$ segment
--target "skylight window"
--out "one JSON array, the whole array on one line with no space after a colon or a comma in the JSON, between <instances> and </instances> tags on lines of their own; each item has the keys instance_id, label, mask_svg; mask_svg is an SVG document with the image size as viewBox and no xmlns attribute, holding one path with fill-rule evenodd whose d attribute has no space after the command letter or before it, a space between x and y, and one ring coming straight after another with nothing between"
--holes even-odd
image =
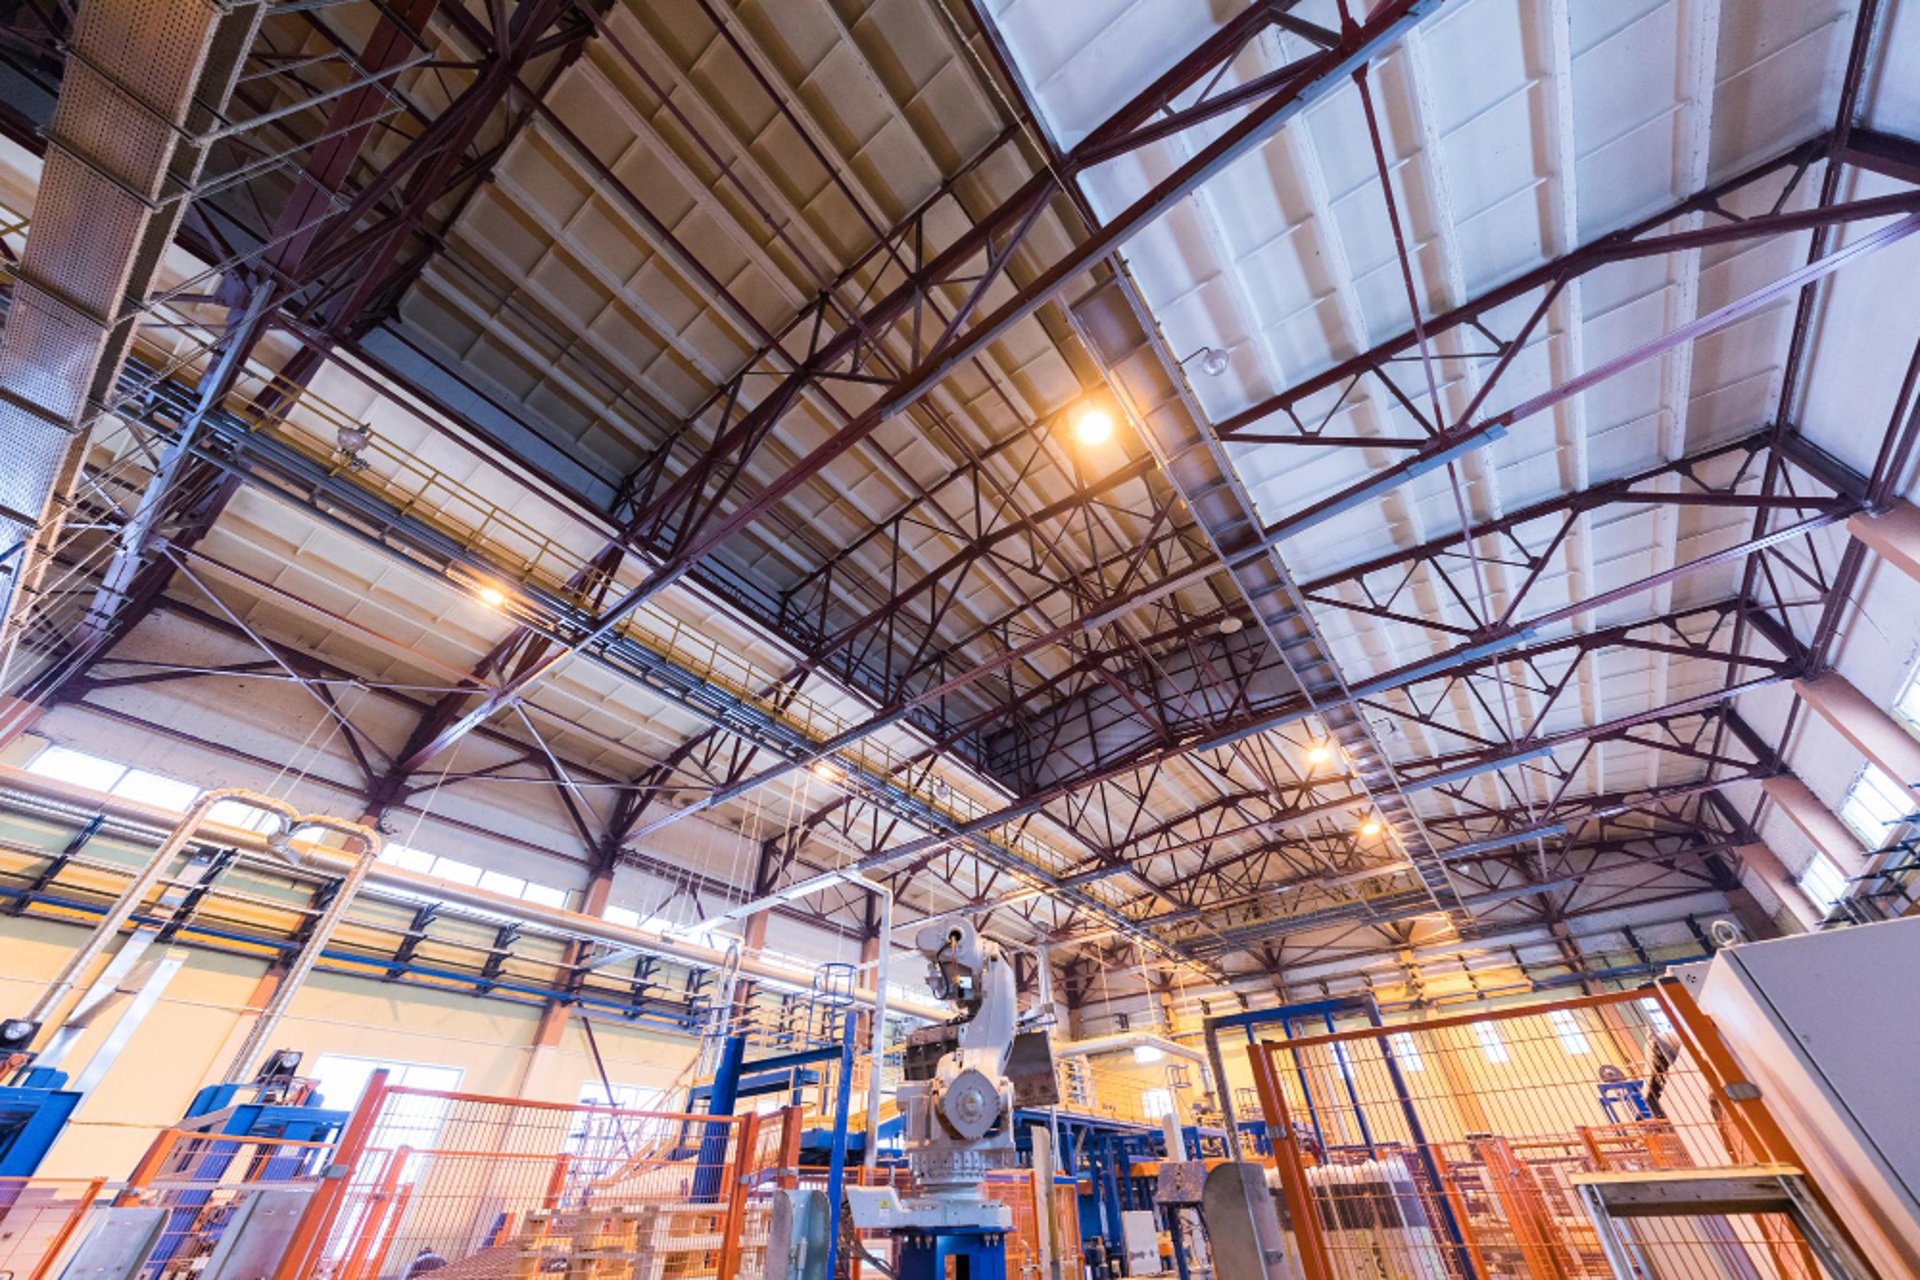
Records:
<instances>
[{"instance_id":1,"label":"skylight window","mask_svg":"<svg viewBox=\"0 0 1920 1280\"><path fill-rule=\"evenodd\" d=\"M445 857L435 858L431 874L454 883L470 886L479 886L483 873L480 868Z\"/></svg>"},{"instance_id":2,"label":"skylight window","mask_svg":"<svg viewBox=\"0 0 1920 1280\"><path fill-rule=\"evenodd\" d=\"M1915 811L1914 799L1908 789L1870 762L1863 769L1848 792L1838 815L1860 839L1867 850L1878 850L1899 839L1898 830Z\"/></svg>"},{"instance_id":3,"label":"skylight window","mask_svg":"<svg viewBox=\"0 0 1920 1280\"><path fill-rule=\"evenodd\" d=\"M192 784L157 773L131 768L111 760L63 747L48 746L37 754L26 767L28 772L59 782L111 794L121 798L183 814L200 795L201 789Z\"/></svg>"},{"instance_id":4,"label":"skylight window","mask_svg":"<svg viewBox=\"0 0 1920 1280\"><path fill-rule=\"evenodd\" d=\"M1834 862L1823 853L1816 851L1800 876L1798 883L1816 905L1829 912L1847 893L1850 883Z\"/></svg>"},{"instance_id":5,"label":"skylight window","mask_svg":"<svg viewBox=\"0 0 1920 1280\"><path fill-rule=\"evenodd\" d=\"M274 814L234 800L217 801L208 811L207 818L210 822L257 832L269 830L276 824L277 820Z\"/></svg>"},{"instance_id":6,"label":"skylight window","mask_svg":"<svg viewBox=\"0 0 1920 1280\"><path fill-rule=\"evenodd\" d=\"M1473 1024L1475 1034L1489 1063L1502 1063L1508 1061L1510 1055L1499 1028L1491 1022L1484 1021Z\"/></svg>"},{"instance_id":7,"label":"skylight window","mask_svg":"<svg viewBox=\"0 0 1920 1280\"><path fill-rule=\"evenodd\" d=\"M1916 664L1904 684L1892 708L1895 715L1903 722L1910 732L1920 735L1920 664Z\"/></svg>"},{"instance_id":8,"label":"skylight window","mask_svg":"<svg viewBox=\"0 0 1920 1280\"><path fill-rule=\"evenodd\" d=\"M527 887L527 882L522 878L491 870L481 872L478 882L478 888L508 896L519 897L523 895Z\"/></svg>"},{"instance_id":9,"label":"skylight window","mask_svg":"<svg viewBox=\"0 0 1920 1280\"><path fill-rule=\"evenodd\" d=\"M389 842L383 848L380 854L380 860L401 868L420 873L431 873L436 858L431 853L396 842Z\"/></svg>"},{"instance_id":10,"label":"skylight window","mask_svg":"<svg viewBox=\"0 0 1920 1280\"><path fill-rule=\"evenodd\" d=\"M183 814L198 799L201 789L189 783L158 774L130 768L110 789L115 796Z\"/></svg>"}]
</instances>

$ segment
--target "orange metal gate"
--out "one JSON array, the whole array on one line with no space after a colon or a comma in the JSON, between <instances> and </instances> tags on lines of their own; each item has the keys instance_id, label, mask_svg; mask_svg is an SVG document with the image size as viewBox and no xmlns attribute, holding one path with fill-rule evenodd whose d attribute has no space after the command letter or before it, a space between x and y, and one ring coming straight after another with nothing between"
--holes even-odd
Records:
<instances>
[{"instance_id":1,"label":"orange metal gate","mask_svg":"<svg viewBox=\"0 0 1920 1280\"><path fill-rule=\"evenodd\" d=\"M1603 1280L1612 1276L1574 1186L1582 1173L1734 1167L1794 1158L1759 1102L1726 1090L1731 1065L1713 1030L1676 983L1655 988L1260 1043L1250 1053L1302 1268L1310 1280ZM1820 1274L1786 1218L1771 1216L1640 1219L1637 1247L1661 1277L1707 1280L1812 1280Z\"/></svg>"}]
</instances>

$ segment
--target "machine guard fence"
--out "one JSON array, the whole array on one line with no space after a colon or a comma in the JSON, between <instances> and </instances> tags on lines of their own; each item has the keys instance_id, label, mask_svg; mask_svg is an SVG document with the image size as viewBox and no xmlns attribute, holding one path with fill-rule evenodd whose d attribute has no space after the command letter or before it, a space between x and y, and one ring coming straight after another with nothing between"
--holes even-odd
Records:
<instances>
[{"instance_id":1,"label":"machine guard fence","mask_svg":"<svg viewBox=\"0 0 1920 1280\"><path fill-rule=\"evenodd\" d=\"M19 1280L40 1280L53 1274L53 1265L75 1235L105 1186L104 1179L9 1177L0 1179L0 1275Z\"/></svg>"},{"instance_id":2,"label":"machine guard fence","mask_svg":"<svg viewBox=\"0 0 1920 1280\"><path fill-rule=\"evenodd\" d=\"M1300 1269L1309 1280L1610 1280L1613 1274L1579 1188L1594 1179L1631 1174L1686 1177L1682 1171L1792 1164L1792 1154L1756 1099L1740 1088L1716 1034L1677 984L1404 1024L1262 1041L1250 1053ZM1630 1229L1636 1264L1647 1280L1817 1280L1821 1273L1799 1232L1784 1214L1639 1218Z\"/></svg>"},{"instance_id":3,"label":"machine guard fence","mask_svg":"<svg viewBox=\"0 0 1920 1280\"><path fill-rule=\"evenodd\" d=\"M112 1198L113 1210L161 1210L154 1227L136 1226L131 1218L124 1230L153 1230L155 1237L139 1273L146 1280L198 1273L241 1217L265 1195L277 1196L283 1205L306 1206L322 1188L334 1153L334 1144L274 1137L219 1134L180 1126L159 1132L128 1180ZM95 1231L111 1229L96 1214Z\"/></svg>"},{"instance_id":4,"label":"machine guard fence","mask_svg":"<svg viewBox=\"0 0 1920 1280\"><path fill-rule=\"evenodd\" d=\"M557 1275L663 1280L732 1280L761 1273L772 1190L797 1185L802 1116L797 1106L764 1115L715 1116L557 1103L389 1087L378 1071L337 1142L310 1142L173 1128L159 1134L125 1184L35 1177L0 1180L0 1275L29 1280L58 1275L99 1237L144 1256L139 1280L160 1280L210 1271L228 1275L241 1240L265 1268L244 1271L278 1280L395 1280L436 1268L449 1280Z\"/></svg>"},{"instance_id":5,"label":"machine guard fence","mask_svg":"<svg viewBox=\"0 0 1920 1280\"><path fill-rule=\"evenodd\" d=\"M338 1155L345 1173L330 1204L319 1203L280 1279L370 1280L402 1276L422 1262L444 1261L449 1275L505 1278L549 1274L627 1276L657 1280L729 1280L759 1271L764 1252L768 1193L774 1185L792 1185L801 1129L797 1107L763 1115L711 1116L382 1087L357 1113Z\"/></svg>"}]
</instances>

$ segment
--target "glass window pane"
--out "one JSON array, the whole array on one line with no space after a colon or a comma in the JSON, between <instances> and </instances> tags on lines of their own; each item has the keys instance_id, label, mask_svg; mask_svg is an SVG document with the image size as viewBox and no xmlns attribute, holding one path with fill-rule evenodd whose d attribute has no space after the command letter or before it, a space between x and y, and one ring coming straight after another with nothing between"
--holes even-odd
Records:
<instances>
[{"instance_id":1,"label":"glass window pane","mask_svg":"<svg viewBox=\"0 0 1920 1280\"><path fill-rule=\"evenodd\" d=\"M428 852L412 848L403 844L390 843L384 846L380 856L380 860L405 869L422 873L431 873L436 856Z\"/></svg>"},{"instance_id":2,"label":"glass window pane","mask_svg":"<svg viewBox=\"0 0 1920 1280\"><path fill-rule=\"evenodd\" d=\"M641 918L639 912L630 908L617 906L608 906L603 909L602 916L607 921L623 927L635 928L639 926Z\"/></svg>"},{"instance_id":3,"label":"glass window pane","mask_svg":"<svg viewBox=\"0 0 1920 1280\"><path fill-rule=\"evenodd\" d=\"M1874 765L1869 764L1862 771L1849 791L1841 807L1840 816L1869 849L1879 849L1899 839L1898 829L1913 812L1913 802L1906 789Z\"/></svg>"},{"instance_id":4,"label":"glass window pane","mask_svg":"<svg viewBox=\"0 0 1920 1280\"><path fill-rule=\"evenodd\" d=\"M1816 852L1800 876L1799 883L1815 903L1825 909L1830 909L1846 895L1849 886L1845 877L1834 863L1822 853Z\"/></svg>"},{"instance_id":5,"label":"glass window pane","mask_svg":"<svg viewBox=\"0 0 1920 1280\"><path fill-rule=\"evenodd\" d=\"M541 905L557 908L566 908L568 893L560 888L528 882L521 896L527 901Z\"/></svg>"},{"instance_id":6,"label":"glass window pane","mask_svg":"<svg viewBox=\"0 0 1920 1280\"><path fill-rule=\"evenodd\" d=\"M1388 1037L1389 1043L1395 1064L1404 1072L1418 1072L1425 1068L1415 1037L1410 1032L1394 1032Z\"/></svg>"},{"instance_id":7,"label":"glass window pane","mask_svg":"<svg viewBox=\"0 0 1920 1280\"><path fill-rule=\"evenodd\" d=\"M37 754L27 766L29 772L73 785L103 792L109 791L126 771L126 767L117 763L66 748L50 746Z\"/></svg>"},{"instance_id":8,"label":"glass window pane","mask_svg":"<svg viewBox=\"0 0 1920 1280\"><path fill-rule=\"evenodd\" d=\"M1561 1009L1549 1011L1549 1020L1565 1052L1570 1055L1580 1055L1590 1052L1590 1043L1575 1014L1570 1010Z\"/></svg>"},{"instance_id":9,"label":"glass window pane","mask_svg":"<svg viewBox=\"0 0 1920 1280\"><path fill-rule=\"evenodd\" d=\"M445 857L439 857L434 861L432 874L455 883L477 887L483 874L480 868Z\"/></svg>"},{"instance_id":10,"label":"glass window pane","mask_svg":"<svg viewBox=\"0 0 1920 1280\"><path fill-rule=\"evenodd\" d=\"M208 811L208 821L252 831L265 831L276 823L276 818L268 812L235 800L222 800L214 804Z\"/></svg>"},{"instance_id":11,"label":"glass window pane","mask_svg":"<svg viewBox=\"0 0 1920 1280\"><path fill-rule=\"evenodd\" d=\"M1920 730L1920 666L1916 666L1907 679L1896 701L1894 708L1895 714L1905 721L1910 731Z\"/></svg>"},{"instance_id":12,"label":"glass window pane","mask_svg":"<svg viewBox=\"0 0 1920 1280\"><path fill-rule=\"evenodd\" d=\"M1473 1023L1475 1034L1490 1064L1508 1061L1509 1053L1498 1027L1490 1022Z\"/></svg>"},{"instance_id":13,"label":"glass window pane","mask_svg":"<svg viewBox=\"0 0 1920 1280\"><path fill-rule=\"evenodd\" d=\"M112 788L112 794L137 802L149 804L175 812L184 813L200 795L200 789L192 784L161 775L135 769L127 771Z\"/></svg>"},{"instance_id":14,"label":"glass window pane","mask_svg":"<svg viewBox=\"0 0 1920 1280\"><path fill-rule=\"evenodd\" d=\"M527 882L521 878L490 870L482 873L478 881L478 886L489 891L515 897L519 897L527 887Z\"/></svg>"},{"instance_id":15,"label":"glass window pane","mask_svg":"<svg viewBox=\"0 0 1920 1280\"><path fill-rule=\"evenodd\" d=\"M184 813L200 795L200 788L183 781L141 770L129 769L111 790L114 795Z\"/></svg>"},{"instance_id":16,"label":"glass window pane","mask_svg":"<svg viewBox=\"0 0 1920 1280\"><path fill-rule=\"evenodd\" d=\"M1674 1035L1674 1027L1669 1017L1655 997L1642 997L1639 1002L1650 1026L1656 1034Z\"/></svg>"},{"instance_id":17,"label":"glass window pane","mask_svg":"<svg viewBox=\"0 0 1920 1280\"><path fill-rule=\"evenodd\" d=\"M337 1054L321 1054L300 1073L315 1080L316 1090L327 1108L350 1110L356 1105L367 1084L373 1070L380 1064L376 1060Z\"/></svg>"}]
</instances>

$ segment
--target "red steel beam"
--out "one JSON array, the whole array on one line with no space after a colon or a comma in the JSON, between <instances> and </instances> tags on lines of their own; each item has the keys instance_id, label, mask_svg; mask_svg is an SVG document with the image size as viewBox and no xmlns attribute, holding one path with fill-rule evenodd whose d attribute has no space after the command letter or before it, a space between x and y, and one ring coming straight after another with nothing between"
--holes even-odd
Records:
<instances>
[{"instance_id":1,"label":"red steel beam","mask_svg":"<svg viewBox=\"0 0 1920 1280\"><path fill-rule=\"evenodd\" d=\"M486 693L407 760L415 768L453 744L577 650L609 633L627 613L683 577L692 566L864 439L885 420L908 409L958 367L974 357L1220 171L1248 153L1443 0L1386 0L1363 22L1344 31L1340 45L1317 56L1318 73L1303 77L1254 107L1122 213L1080 243L990 315L960 332L956 330L865 410L752 496L722 515L695 509L710 473L722 475L721 492L731 489L719 458L734 477L807 383L858 351L866 333L888 325L910 311L925 282L911 281L817 349L802 368L716 437L703 463L689 470L631 523L635 533L668 520L679 531L678 548L604 611L592 631L573 645L550 650ZM993 237L1020 227L1054 191L1059 178L1045 170L936 259L925 278L949 276L984 251L1004 266ZM1138 98L1114 119L1152 113ZM683 516L674 514L683 501L689 504Z\"/></svg>"}]
</instances>

